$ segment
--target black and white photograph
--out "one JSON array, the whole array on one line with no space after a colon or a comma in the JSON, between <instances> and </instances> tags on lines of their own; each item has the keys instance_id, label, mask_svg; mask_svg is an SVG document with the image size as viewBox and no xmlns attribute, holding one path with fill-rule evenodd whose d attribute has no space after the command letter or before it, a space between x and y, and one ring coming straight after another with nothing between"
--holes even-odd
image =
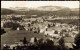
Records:
<instances>
[{"instance_id":1,"label":"black and white photograph","mask_svg":"<svg viewBox=\"0 0 80 50\"><path fill-rule=\"evenodd\" d=\"M80 29L79 23L80 25L79 20L80 20L79 15L79 1L1 1L1 50L80 50L80 36L79 27Z\"/></svg>"},{"instance_id":2,"label":"black and white photograph","mask_svg":"<svg viewBox=\"0 0 80 50\"><path fill-rule=\"evenodd\" d=\"M80 1L80 0L0 0L3 1Z\"/></svg>"}]
</instances>

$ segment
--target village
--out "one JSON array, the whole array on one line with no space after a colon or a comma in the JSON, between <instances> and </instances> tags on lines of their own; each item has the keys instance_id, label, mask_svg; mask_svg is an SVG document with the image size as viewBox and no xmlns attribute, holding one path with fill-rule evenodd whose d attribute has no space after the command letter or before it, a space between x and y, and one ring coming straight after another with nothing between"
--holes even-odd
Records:
<instances>
[{"instance_id":1,"label":"village","mask_svg":"<svg viewBox=\"0 0 80 50\"><path fill-rule=\"evenodd\" d=\"M36 18L33 17L29 18L24 18L21 20L20 21L16 21L16 23L18 23L23 26L24 26L24 29L28 31L33 31L35 33L47 35L51 35L49 36L54 37L66 36L75 37L76 33L77 35L79 31L78 29L78 26L76 25L69 24L65 23L53 22L46 21L50 18L50 17L47 19L46 19L42 17L38 17ZM15 23L15 21L11 19L10 18L12 17L8 17L5 21L5 19L1 19L1 27L5 27L3 25L7 22L11 22ZM16 30L20 30L20 29L18 26ZM15 16L13 17L17 18L17 16ZM53 19L55 20L54 17ZM78 17L77 19L79 19ZM20 17L20 16L19 15L19 17ZM22 17L22 16L21 15L21 17ZM74 19L75 19L75 18L74 17Z\"/></svg>"},{"instance_id":2,"label":"village","mask_svg":"<svg viewBox=\"0 0 80 50\"><path fill-rule=\"evenodd\" d=\"M21 29L21 27L17 27L15 30L18 30L19 31L19 30L32 31L33 32L33 34L41 34L44 35L46 37L49 36L49 38L48 39L52 40L53 42L54 40L58 42L63 36L65 41L66 40L65 45L70 48L71 47L72 48L72 44L74 44L74 38L75 38L75 36L79 33L78 26L77 25L67 24L67 23L60 23L60 22L49 22L48 19L50 20L50 18L52 18L53 20L56 20L54 16L52 16L51 17L49 16L49 18L46 19L46 18L43 18L43 17L37 17L35 18L35 17L31 17L31 18L24 18L23 16L25 16L25 15L20 16L20 15L15 16L15 15L11 15L9 16L9 15L4 15L1 20L1 27L4 28L4 25L7 22L17 23L20 24L21 26L23 26L24 29ZM21 20L18 21L18 20L16 21L12 19L14 16L15 18L21 18ZM35 37L32 37L31 40L30 39L31 43L34 43L34 39L35 39ZM14 44L10 46L16 46L17 44L14 45ZM32 15L32 16L36 16L36 15ZM70 39L70 40L66 40L66 39ZM19 44L23 44L19 42ZM37 39L40 39L36 37ZM57 40L54 39L57 39ZM55 44L56 45L57 43ZM13 48L13 47L10 47ZM5 17L7 17L5 18ZM75 19L75 18L74 18ZM78 18L77 18L78 19ZM71 41L70 40L71 40Z\"/></svg>"},{"instance_id":3,"label":"village","mask_svg":"<svg viewBox=\"0 0 80 50\"><path fill-rule=\"evenodd\" d=\"M76 1L77 2L69 1L71 2L67 1L39 1L40 2L36 1L24 1L26 2L22 1L17 2L15 1L16 2L10 1L1 1L1 35L0 33L1 37L1 42L0 40L1 47L0 49L3 50L80 50L80 32L78 31L80 31L79 27L80 29L80 24L79 19L80 21L79 12L79 4L80 2Z\"/></svg>"}]
</instances>

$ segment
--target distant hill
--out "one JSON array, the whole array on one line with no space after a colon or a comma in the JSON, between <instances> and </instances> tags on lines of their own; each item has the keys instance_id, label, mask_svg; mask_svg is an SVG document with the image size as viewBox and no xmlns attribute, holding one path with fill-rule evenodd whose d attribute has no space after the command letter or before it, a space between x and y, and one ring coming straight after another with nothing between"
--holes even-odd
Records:
<instances>
[{"instance_id":1,"label":"distant hill","mask_svg":"<svg viewBox=\"0 0 80 50\"><path fill-rule=\"evenodd\" d=\"M16 13L13 11L13 10L5 8L1 8L1 15L12 14Z\"/></svg>"},{"instance_id":2,"label":"distant hill","mask_svg":"<svg viewBox=\"0 0 80 50\"><path fill-rule=\"evenodd\" d=\"M79 8L71 8L72 11L79 11Z\"/></svg>"},{"instance_id":3,"label":"distant hill","mask_svg":"<svg viewBox=\"0 0 80 50\"><path fill-rule=\"evenodd\" d=\"M69 7L65 7L57 6L40 6L42 7L38 7L37 10L49 11L55 11L67 8Z\"/></svg>"},{"instance_id":4,"label":"distant hill","mask_svg":"<svg viewBox=\"0 0 80 50\"><path fill-rule=\"evenodd\" d=\"M29 11L30 9L26 7L16 7L14 8L10 7L9 9L17 11Z\"/></svg>"},{"instance_id":5,"label":"distant hill","mask_svg":"<svg viewBox=\"0 0 80 50\"><path fill-rule=\"evenodd\" d=\"M21 14L25 14L23 13L27 11L25 9L21 9L11 8L13 9L9 8L1 8L1 15L6 15L15 14L19 14L17 15Z\"/></svg>"},{"instance_id":6,"label":"distant hill","mask_svg":"<svg viewBox=\"0 0 80 50\"><path fill-rule=\"evenodd\" d=\"M41 16L45 15L47 16L50 15L48 16L53 15L55 14L56 15L63 16L70 15L71 14L75 16L75 15L79 15L79 8L71 8L71 9L67 7L55 6L40 6L42 7L35 8L31 8L21 7L11 8L5 9L7 8L1 8L1 13L2 15L11 14L19 14L32 15L36 15Z\"/></svg>"},{"instance_id":7,"label":"distant hill","mask_svg":"<svg viewBox=\"0 0 80 50\"><path fill-rule=\"evenodd\" d=\"M70 9L72 11L79 11L79 8L71 8L60 6L41 6L37 8L37 10L41 10L48 11L53 11L62 10L66 9L65 10L67 9ZM70 10L68 10L68 11L69 11Z\"/></svg>"}]
</instances>

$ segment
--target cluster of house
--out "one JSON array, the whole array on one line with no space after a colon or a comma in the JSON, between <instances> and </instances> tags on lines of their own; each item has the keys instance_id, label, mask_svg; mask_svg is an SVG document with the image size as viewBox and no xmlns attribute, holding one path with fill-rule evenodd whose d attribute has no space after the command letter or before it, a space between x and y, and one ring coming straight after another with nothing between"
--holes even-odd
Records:
<instances>
[{"instance_id":1,"label":"cluster of house","mask_svg":"<svg viewBox=\"0 0 80 50\"><path fill-rule=\"evenodd\" d=\"M60 23L54 22L56 23L45 21L43 17L38 17L36 18L31 18L25 19L27 18L23 19L24 21L23 22L17 21L19 24L24 26L25 30L32 31L35 33L44 34L45 35L49 35L49 36L58 38L62 36L66 36L75 37L76 33L77 35L79 31L78 30L76 25L73 25L64 23ZM3 27L3 23L7 22L5 21L6 22L2 21L1 23L1 27ZM20 30L18 26L17 30ZM7 21L9 21L8 19Z\"/></svg>"},{"instance_id":2,"label":"cluster of house","mask_svg":"<svg viewBox=\"0 0 80 50\"><path fill-rule=\"evenodd\" d=\"M32 24L34 23L27 23L24 28L29 31L33 31L35 33L44 34L45 35L49 35L49 36L58 38L63 36L68 37L75 37L79 32L79 30L78 30L76 25L69 25L65 23L61 24L62 23L53 23L45 21L46 22L42 22L38 23L40 22L36 23Z\"/></svg>"},{"instance_id":3,"label":"cluster of house","mask_svg":"<svg viewBox=\"0 0 80 50\"><path fill-rule=\"evenodd\" d=\"M25 22L24 26L25 25L25 29L29 31L29 30L32 30L33 31L35 30L35 31L38 31L38 33L40 33L40 34L43 33L44 35L49 35L53 37L55 36L55 37L59 37L59 36L71 36L71 37L75 37L76 34L78 34L79 31L78 32L77 25L67 24L66 23L52 23L52 22L44 21L44 20L42 21L42 18L38 18L39 21L37 22L37 19L34 20L33 22ZM55 32L57 32L56 34ZM32 19L31 20L32 20ZM41 21L40 20L41 20ZM42 21L42 22L41 21Z\"/></svg>"}]
</instances>

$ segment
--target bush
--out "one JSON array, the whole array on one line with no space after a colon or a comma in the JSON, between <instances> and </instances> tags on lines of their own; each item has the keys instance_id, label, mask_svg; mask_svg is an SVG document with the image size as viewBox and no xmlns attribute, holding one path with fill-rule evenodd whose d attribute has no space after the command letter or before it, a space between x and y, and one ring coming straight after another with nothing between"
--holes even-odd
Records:
<instances>
[{"instance_id":1,"label":"bush","mask_svg":"<svg viewBox=\"0 0 80 50\"><path fill-rule=\"evenodd\" d=\"M21 30L25 28L18 23L8 22L6 22L3 27L6 28L13 28L11 29L16 30L18 26L19 28L20 26Z\"/></svg>"},{"instance_id":2,"label":"bush","mask_svg":"<svg viewBox=\"0 0 80 50\"><path fill-rule=\"evenodd\" d=\"M74 49L80 49L80 33L76 35L78 36L75 37L75 42L76 46L74 46Z\"/></svg>"},{"instance_id":3,"label":"bush","mask_svg":"<svg viewBox=\"0 0 80 50\"><path fill-rule=\"evenodd\" d=\"M1 29L1 34L0 35L4 34L5 33L7 32L3 29Z\"/></svg>"}]
</instances>

